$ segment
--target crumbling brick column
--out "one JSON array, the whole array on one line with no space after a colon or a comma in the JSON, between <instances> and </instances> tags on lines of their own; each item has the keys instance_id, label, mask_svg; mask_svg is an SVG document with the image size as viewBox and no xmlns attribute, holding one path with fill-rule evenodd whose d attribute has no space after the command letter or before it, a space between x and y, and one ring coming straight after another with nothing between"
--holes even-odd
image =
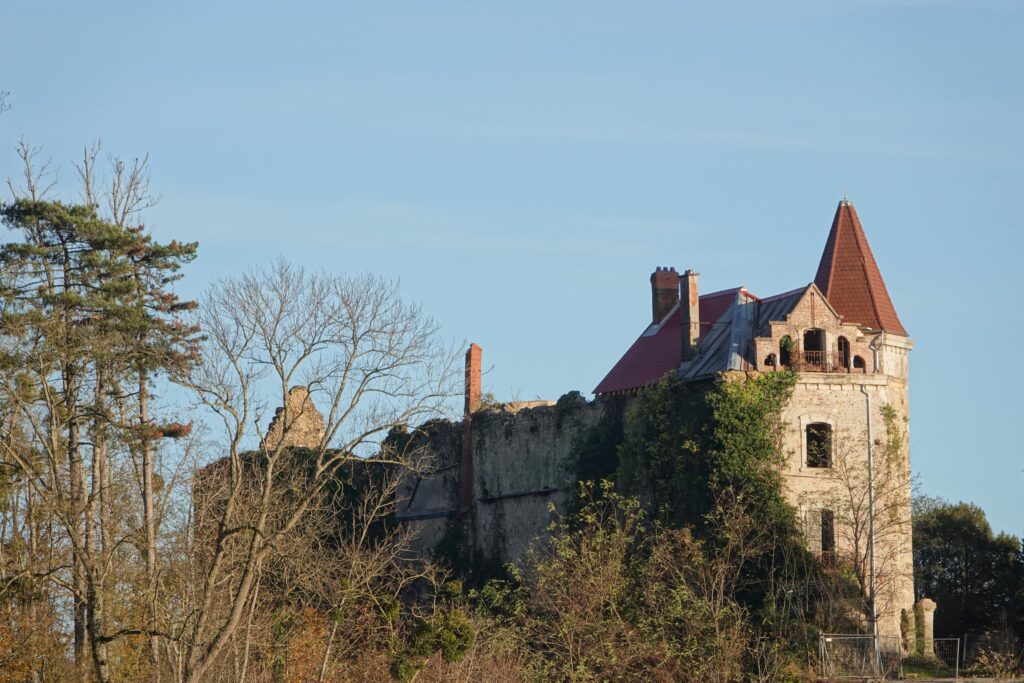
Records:
<instances>
[{"instance_id":1,"label":"crumbling brick column","mask_svg":"<svg viewBox=\"0 0 1024 683\"><path fill-rule=\"evenodd\" d=\"M480 406L481 394L482 348L475 343L471 343L466 355L465 364L465 395L462 448L459 473L459 504L462 511L471 510L473 503L473 464L472 419L473 414Z\"/></svg>"}]
</instances>

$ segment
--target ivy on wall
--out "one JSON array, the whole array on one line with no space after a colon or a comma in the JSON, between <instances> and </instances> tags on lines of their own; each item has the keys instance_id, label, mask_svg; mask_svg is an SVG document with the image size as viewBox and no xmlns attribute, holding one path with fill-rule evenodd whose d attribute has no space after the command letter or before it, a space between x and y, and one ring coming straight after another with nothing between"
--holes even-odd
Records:
<instances>
[{"instance_id":1,"label":"ivy on wall","mask_svg":"<svg viewBox=\"0 0 1024 683\"><path fill-rule=\"evenodd\" d=\"M689 526L703 531L717 501L724 493L744 504L750 512L774 524L792 526L796 522L782 492L781 466L783 462L781 413L791 396L797 375L786 370L738 379L721 378L704 382L684 383L671 376L642 390L627 409L620 398L596 426L580 434L575 443L572 461L578 481L613 477L621 491L638 497L657 521L675 526Z\"/></svg>"}]
</instances>

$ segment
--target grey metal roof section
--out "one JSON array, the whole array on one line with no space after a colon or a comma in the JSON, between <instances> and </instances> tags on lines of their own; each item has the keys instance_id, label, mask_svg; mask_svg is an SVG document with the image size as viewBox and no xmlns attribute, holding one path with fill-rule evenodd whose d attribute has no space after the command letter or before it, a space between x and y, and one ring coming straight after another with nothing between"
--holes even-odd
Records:
<instances>
[{"instance_id":1,"label":"grey metal roof section","mask_svg":"<svg viewBox=\"0 0 1024 683\"><path fill-rule=\"evenodd\" d=\"M701 337L696 358L680 366L679 376L685 379L696 379L710 376L726 370L740 370L746 367L746 354L756 318L756 300L740 287L728 311Z\"/></svg>"},{"instance_id":2,"label":"grey metal roof section","mask_svg":"<svg viewBox=\"0 0 1024 683\"><path fill-rule=\"evenodd\" d=\"M761 300L756 299L744 290L740 289L730 307L700 340L697 356L692 360L682 364L678 371L678 376L685 380L703 379L728 370L748 370L755 361L749 357L754 337L770 335L770 321L781 321L792 311L810 286L805 287Z\"/></svg>"},{"instance_id":3,"label":"grey metal roof section","mask_svg":"<svg viewBox=\"0 0 1024 683\"><path fill-rule=\"evenodd\" d=\"M769 321L783 321L788 314L794 309L811 285L808 285L788 292L764 299L759 302L756 330L753 336L760 337L771 336Z\"/></svg>"},{"instance_id":4,"label":"grey metal roof section","mask_svg":"<svg viewBox=\"0 0 1024 683\"><path fill-rule=\"evenodd\" d=\"M722 371L728 367L733 315L731 311L722 316L700 340L697 356L693 360L683 363L680 367L678 373L681 378L689 380L710 376ZM735 309L735 301L730 309Z\"/></svg>"}]
</instances>

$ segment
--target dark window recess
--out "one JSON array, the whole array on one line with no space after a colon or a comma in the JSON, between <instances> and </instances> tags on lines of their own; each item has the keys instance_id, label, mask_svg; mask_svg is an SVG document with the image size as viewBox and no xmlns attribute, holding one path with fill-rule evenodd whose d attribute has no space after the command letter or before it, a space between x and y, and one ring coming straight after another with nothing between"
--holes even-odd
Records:
<instances>
[{"instance_id":1,"label":"dark window recess","mask_svg":"<svg viewBox=\"0 0 1024 683\"><path fill-rule=\"evenodd\" d=\"M823 553L830 553L835 551L835 535L834 514L832 510L823 510L821 512L821 549Z\"/></svg>"},{"instance_id":2,"label":"dark window recess","mask_svg":"<svg viewBox=\"0 0 1024 683\"><path fill-rule=\"evenodd\" d=\"M776 354L769 354L766 358L764 362L765 366L770 367L775 367L777 364Z\"/></svg>"},{"instance_id":3,"label":"dark window recess","mask_svg":"<svg viewBox=\"0 0 1024 683\"><path fill-rule=\"evenodd\" d=\"M844 337L840 336L838 339L838 343L839 361L842 367L848 369L850 366L850 346L848 340Z\"/></svg>"},{"instance_id":4,"label":"dark window recess","mask_svg":"<svg viewBox=\"0 0 1024 683\"><path fill-rule=\"evenodd\" d=\"M824 331L820 329L810 329L805 332L803 336L803 350L806 352L824 352Z\"/></svg>"},{"instance_id":5,"label":"dark window recess","mask_svg":"<svg viewBox=\"0 0 1024 683\"><path fill-rule=\"evenodd\" d=\"M807 466L814 468L824 468L831 467L832 445L832 427L825 423L812 423L806 427L807 459Z\"/></svg>"},{"instance_id":6,"label":"dark window recess","mask_svg":"<svg viewBox=\"0 0 1024 683\"><path fill-rule=\"evenodd\" d=\"M853 363L853 367L856 369L860 369L862 370L866 368L864 359L860 356L854 356Z\"/></svg>"},{"instance_id":7,"label":"dark window recess","mask_svg":"<svg viewBox=\"0 0 1024 683\"><path fill-rule=\"evenodd\" d=\"M792 339L788 334L780 339L780 352L779 356L780 364L784 367L788 367L792 364L791 355L795 345Z\"/></svg>"}]
</instances>

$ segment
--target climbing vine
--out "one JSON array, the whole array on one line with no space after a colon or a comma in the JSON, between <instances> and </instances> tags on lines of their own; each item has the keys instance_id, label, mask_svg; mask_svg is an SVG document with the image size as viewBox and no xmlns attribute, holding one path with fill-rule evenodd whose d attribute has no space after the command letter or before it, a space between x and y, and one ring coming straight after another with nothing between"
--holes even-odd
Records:
<instances>
[{"instance_id":1,"label":"climbing vine","mask_svg":"<svg viewBox=\"0 0 1024 683\"><path fill-rule=\"evenodd\" d=\"M643 390L625 416L624 439L618 448L619 464L617 479L623 490L640 496L659 521L676 526L690 526L702 530L717 501L724 493L740 502L765 523L790 527L796 523L783 495L780 467L783 461L781 412L791 396L796 374L789 372L772 372L737 381L730 379L701 383L683 383L671 377Z\"/></svg>"}]
</instances>

